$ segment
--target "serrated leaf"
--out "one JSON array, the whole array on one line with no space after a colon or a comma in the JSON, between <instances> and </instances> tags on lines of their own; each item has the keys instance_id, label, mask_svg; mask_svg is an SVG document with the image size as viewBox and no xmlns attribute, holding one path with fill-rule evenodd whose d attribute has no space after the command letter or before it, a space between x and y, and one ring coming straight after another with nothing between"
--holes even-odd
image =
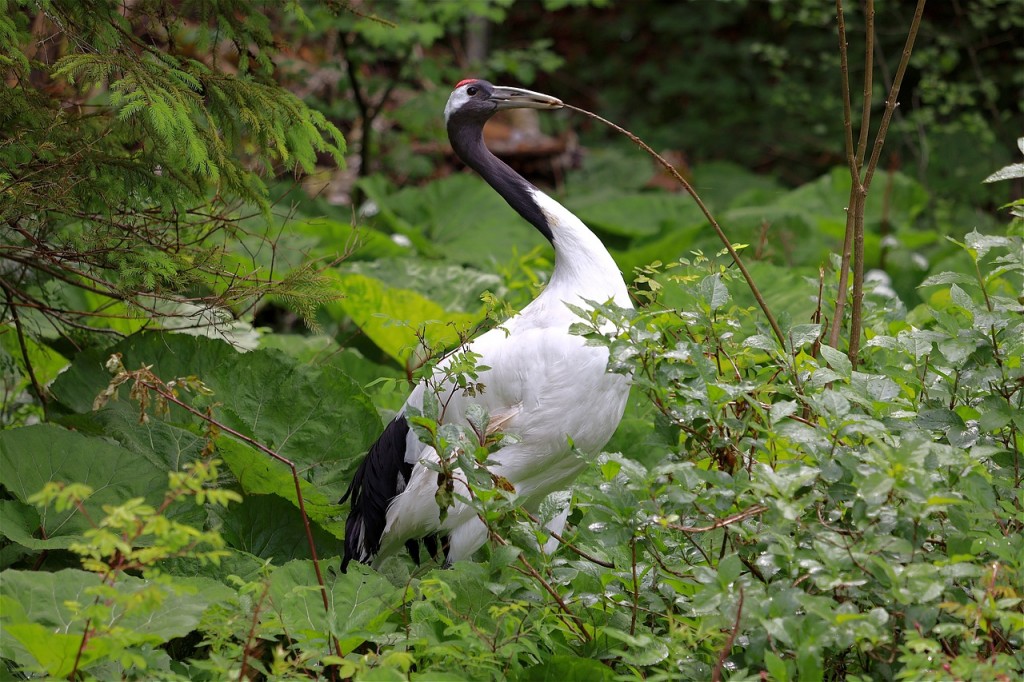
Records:
<instances>
[{"instance_id":1,"label":"serrated leaf","mask_svg":"<svg viewBox=\"0 0 1024 682\"><path fill-rule=\"evenodd\" d=\"M963 284L977 286L977 280L967 274L947 271L927 277L918 287L923 287L947 284Z\"/></svg>"},{"instance_id":2,"label":"serrated leaf","mask_svg":"<svg viewBox=\"0 0 1024 682\"><path fill-rule=\"evenodd\" d=\"M218 453L238 480L246 495L264 496L275 495L292 502L295 520L300 520L294 479L288 466L245 444L223 435L218 442ZM307 516L336 537L344 537L344 523L340 519L341 508L336 504L342 492L328 497L321 489L300 476L299 481ZM341 479L338 483L338 489L348 483Z\"/></svg>"},{"instance_id":3,"label":"serrated leaf","mask_svg":"<svg viewBox=\"0 0 1024 682\"><path fill-rule=\"evenodd\" d=\"M328 634L333 632L338 639L343 651L351 651L366 639L363 635L371 633L390 616L391 610L401 602L403 592L393 586L384 577L362 564L349 564L348 573L341 574L339 559L320 562L327 589L330 614L325 611L321 594L311 561L293 561L276 569L271 576L270 595L289 635L308 648L324 649L329 641Z\"/></svg>"},{"instance_id":4,"label":"serrated leaf","mask_svg":"<svg viewBox=\"0 0 1024 682\"><path fill-rule=\"evenodd\" d=\"M184 466L202 457L207 440L204 434L194 429L185 428L160 419L152 419L140 424L138 406L123 400L112 402L99 411L83 415L73 415L60 418L61 424L84 433L107 436L126 449L139 454L159 469L166 471L181 471Z\"/></svg>"},{"instance_id":5,"label":"serrated leaf","mask_svg":"<svg viewBox=\"0 0 1024 682\"><path fill-rule=\"evenodd\" d=\"M275 495L247 495L241 503L233 504L218 513L222 524L220 533L229 546L256 557L273 560L278 566L294 559L311 559L310 548L300 514L294 502ZM340 522L327 524L338 536L328 535L314 521L312 528L315 545L319 556L337 556L343 554L343 544L337 537L343 537L344 527ZM315 521L322 516L326 519L331 518L320 511L322 507L340 517L342 511L334 505L318 504L315 496L307 505L307 512ZM287 483L292 483L289 476Z\"/></svg>"},{"instance_id":6,"label":"serrated leaf","mask_svg":"<svg viewBox=\"0 0 1024 682\"><path fill-rule=\"evenodd\" d=\"M652 237L701 222L702 218L698 208L685 194L653 193L610 195L606 192L581 196L577 195L566 202L568 207L592 228L608 234L633 238Z\"/></svg>"},{"instance_id":7,"label":"serrated leaf","mask_svg":"<svg viewBox=\"0 0 1024 682\"><path fill-rule=\"evenodd\" d=\"M376 200L388 213L382 212L381 220L397 218L421 233L436 253L451 261L472 264L507 261L512 253L526 253L545 242L544 238L526 222L480 178L469 174L458 173L421 187L409 187L390 195L377 195Z\"/></svg>"},{"instance_id":8,"label":"serrated leaf","mask_svg":"<svg viewBox=\"0 0 1024 682\"><path fill-rule=\"evenodd\" d=\"M983 182L988 183L1024 177L1024 163L1015 163L1006 166L993 173L984 179Z\"/></svg>"},{"instance_id":9,"label":"serrated leaf","mask_svg":"<svg viewBox=\"0 0 1024 682\"><path fill-rule=\"evenodd\" d=\"M601 630L602 634L626 644L627 648L618 652L624 661L632 665L643 666L649 666L661 662L668 656L669 652L667 645L661 640L646 632L637 632L636 636L609 626Z\"/></svg>"},{"instance_id":10,"label":"serrated leaf","mask_svg":"<svg viewBox=\"0 0 1024 682\"><path fill-rule=\"evenodd\" d=\"M777 655L771 651L765 651L764 659L767 670L774 682L788 682L790 678L785 662Z\"/></svg>"},{"instance_id":11,"label":"serrated leaf","mask_svg":"<svg viewBox=\"0 0 1024 682\"><path fill-rule=\"evenodd\" d=\"M30 663L24 660L25 651L48 669L63 670L75 660L68 661L62 654L85 629L85 620L76 620L69 604L87 605L95 600L89 590L101 584L98 574L72 569L66 569L54 573L8 570L0 574L0 595L9 604L18 604L16 609L4 609L5 631L16 626L17 640L25 647L23 652L11 650L6 638L0 638L0 649L5 657L13 654L24 666ZM177 578L172 585L121 574L113 586L125 601L108 604L110 611L109 621L120 627L120 644L137 645L158 643L186 635L197 626L205 610L215 603L229 598L234 592L215 581L204 578ZM93 661L87 650L80 667L86 670ZM51 646L54 655L35 656ZM13 613L18 622L6 621ZM141 598L144 591L149 592L153 597ZM103 638L102 626L97 637Z\"/></svg>"},{"instance_id":12,"label":"serrated leaf","mask_svg":"<svg viewBox=\"0 0 1024 682\"><path fill-rule=\"evenodd\" d=\"M975 310L975 305L973 299L961 288L958 285L954 284L950 286L950 296L953 302L960 307L969 312Z\"/></svg>"},{"instance_id":13,"label":"serrated leaf","mask_svg":"<svg viewBox=\"0 0 1024 682\"><path fill-rule=\"evenodd\" d=\"M120 352L125 367L131 371L147 364L164 381L195 374L214 392L210 396L182 395L197 408L212 406L214 418L297 463L311 484L332 499L339 498L347 485L347 474L354 469L364 451L380 433L381 423L375 408L356 383L334 366L310 367L276 350L262 350L240 353L224 342L200 337L152 333L135 335L103 351L83 353L54 385L54 392L63 404L76 412L89 413L93 398L109 383L111 376L102 366L111 353ZM168 422L190 428L206 428L199 419L173 406ZM170 428L165 436L173 441L185 436ZM127 402L127 390L122 389L122 402ZM221 442L229 436L221 434Z\"/></svg>"},{"instance_id":14,"label":"serrated leaf","mask_svg":"<svg viewBox=\"0 0 1024 682\"><path fill-rule=\"evenodd\" d=\"M763 334L757 334L749 337L744 340L744 346L767 351L775 351L778 347L777 341L773 338Z\"/></svg>"},{"instance_id":15,"label":"serrated leaf","mask_svg":"<svg viewBox=\"0 0 1024 682\"><path fill-rule=\"evenodd\" d=\"M1011 246L1012 242L1010 238L1004 236L981 234L977 230L973 230L965 236L964 241L967 246L975 251L979 260L987 254L989 250L996 248L1006 248Z\"/></svg>"},{"instance_id":16,"label":"serrated leaf","mask_svg":"<svg viewBox=\"0 0 1024 682\"><path fill-rule=\"evenodd\" d=\"M64 535L51 538L38 538L34 536L40 531L41 520L38 513L34 507L16 500L0 500L0 534L9 540L31 550L60 549L65 549L80 537L76 535Z\"/></svg>"},{"instance_id":17,"label":"serrated leaf","mask_svg":"<svg viewBox=\"0 0 1024 682\"><path fill-rule=\"evenodd\" d=\"M421 348L417 332L422 329L430 344L445 347L453 346L460 341L458 331L471 329L482 317L482 313L467 313L446 311L441 305L412 290L390 285L375 278L355 273L342 273L337 275L339 288L346 294L344 299L326 306L328 310L339 311L354 322L367 337L390 357L403 364Z\"/></svg>"},{"instance_id":18,"label":"serrated leaf","mask_svg":"<svg viewBox=\"0 0 1024 682\"><path fill-rule=\"evenodd\" d=\"M788 339L792 345L792 350L798 349L817 340L821 332L821 324L799 324L790 328L787 334Z\"/></svg>"},{"instance_id":19,"label":"serrated leaf","mask_svg":"<svg viewBox=\"0 0 1024 682\"><path fill-rule=\"evenodd\" d=\"M706 303L712 311L717 310L730 301L730 295L728 289L723 283L720 275L716 273L703 279L700 286L700 292Z\"/></svg>"},{"instance_id":20,"label":"serrated leaf","mask_svg":"<svg viewBox=\"0 0 1024 682\"><path fill-rule=\"evenodd\" d=\"M795 401L790 400L788 401L782 401L772 404L770 411L770 416L772 423L777 422L797 412L798 406Z\"/></svg>"},{"instance_id":21,"label":"serrated leaf","mask_svg":"<svg viewBox=\"0 0 1024 682\"><path fill-rule=\"evenodd\" d=\"M852 365L847 355L836 349L827 345L821 345L820 350L822 355L828 363L831 368L839 374L847 378L851 377L852 371Z\"/></svg>"},{"instance_id":22,"label":"serrated leaf","mask_svg":"<svg viewBox=\"0 0 1024 682\"><path fill-rule=\"evenodd\" d=\"M384 258L376 260L345 263L342 272L362 275L412 291L441 306L444 310L462 312L477 315L483 308L481 297L485 291L497 292L503 288L503 280L498 275L470 267L452 263L409 258Z\"/></svg>"}]
</instances>

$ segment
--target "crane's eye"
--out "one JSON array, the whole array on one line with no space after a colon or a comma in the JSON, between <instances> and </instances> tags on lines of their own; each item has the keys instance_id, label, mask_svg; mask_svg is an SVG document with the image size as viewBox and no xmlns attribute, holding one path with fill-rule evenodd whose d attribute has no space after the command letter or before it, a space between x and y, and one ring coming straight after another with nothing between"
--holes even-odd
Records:
<instances>
[{"instance_id":1,"label":"crane's eye","mask_svg":"<svg viewBox=\"0 0 1024 682\"><path fill-rule=\"evenodd\" d=\"M477 94L479 90L476 86L469 86L466 91L469 96L473 96Z\"/></svg>"}]
</instances>

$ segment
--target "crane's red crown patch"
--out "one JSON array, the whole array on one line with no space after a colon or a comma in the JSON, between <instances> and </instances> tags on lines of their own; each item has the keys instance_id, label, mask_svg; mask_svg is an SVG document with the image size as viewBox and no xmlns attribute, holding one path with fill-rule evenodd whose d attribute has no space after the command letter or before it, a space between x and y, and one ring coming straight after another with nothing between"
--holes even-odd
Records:
<instances>
[{"instance_id":1,"label":"crane's red crown patch","mask_svg":"<svg viewBox=\"0 0 1024 682\"><path fill-rule=\"evenodd\" d=\"M464 79L458 82L456 86L456 90L464 85L477 81L479 79L472 78L468 78L470 79Z\"/></svg>"}]
</instances>

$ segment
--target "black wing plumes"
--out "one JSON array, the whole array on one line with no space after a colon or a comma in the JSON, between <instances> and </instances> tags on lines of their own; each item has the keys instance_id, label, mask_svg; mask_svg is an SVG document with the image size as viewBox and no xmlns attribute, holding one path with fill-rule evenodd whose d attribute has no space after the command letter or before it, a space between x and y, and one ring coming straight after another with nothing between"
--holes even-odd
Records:
<instances>
[{"instance_id":1,"label":"black wing plumes","mask_svg":"<svg viewBox=\"0 0 1024 682\"><path fill-rule=\"evenodd\" d=\"M409 425L404 415L400 414L389 423L378 439L371 447L355 474L349 488L338 503L342 503L351 495L351 508L346 523L345 550L341 568L343 573L352 559L365 563L371 561L379 550L381 538L386 526L386 513L391 500L405 488L411 475L413 465L405 462L406 440L409 430Z\"/></svg>"}]
</instances>

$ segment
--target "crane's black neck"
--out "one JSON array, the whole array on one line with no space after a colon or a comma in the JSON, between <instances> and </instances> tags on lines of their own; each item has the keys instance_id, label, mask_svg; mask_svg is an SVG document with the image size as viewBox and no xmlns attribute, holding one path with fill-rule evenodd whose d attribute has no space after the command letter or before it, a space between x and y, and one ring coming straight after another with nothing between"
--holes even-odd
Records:
<instances>
[{"instance_id":1,"label":"crane's black neck","mask_svg":"<svg viewBox=\"0 0 1024 682\"><path fill-rule=\"evenodd\" d=\"M484 179L515 210L542 233L550 242L554 243L552 229L543 212L534 199L532 193L538 191L533 185L488 150L483 141L483 121L462 122L455 124L450 120L447 127L450 141L457 156Z\"/></svg>"}]
</instances>

